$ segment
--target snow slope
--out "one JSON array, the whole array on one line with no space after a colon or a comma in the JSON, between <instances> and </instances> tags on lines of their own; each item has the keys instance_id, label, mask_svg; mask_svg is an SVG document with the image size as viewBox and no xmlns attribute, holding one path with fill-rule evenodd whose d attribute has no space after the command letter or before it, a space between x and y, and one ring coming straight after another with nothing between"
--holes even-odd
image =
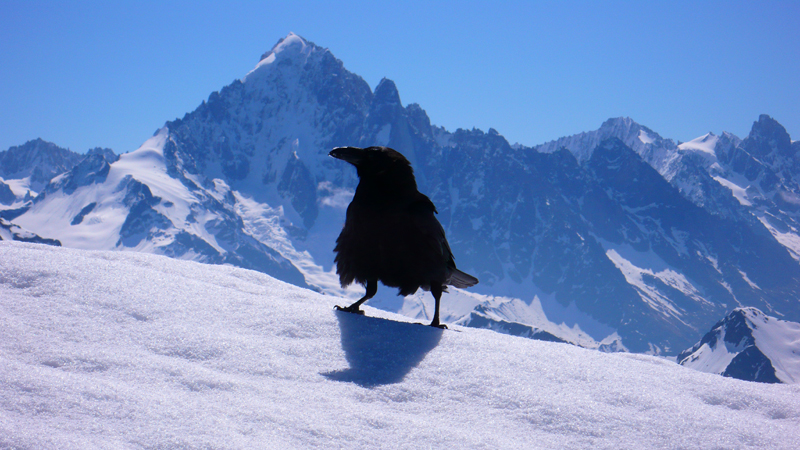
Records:
<instances>
[{"instance_id":1,"label":"snow slope","mask_svg":"<svg viewBox=\"0 0 800 450\"><path fill-rule=\"evenodd\" d=\"M226 266L212 266L142 253L86 251L4 241L0 243L0 448L29 449L157 448L572 448L794 448L800 428L800 387L745 382L687 369L663 358L623 353L607 354L563 344L537 341L456 326L446 331L400 322L407 319L367 307L367 317L333 312L331 306L343 300L301 289L257 272Z\"/></svg>"}]
</instances>

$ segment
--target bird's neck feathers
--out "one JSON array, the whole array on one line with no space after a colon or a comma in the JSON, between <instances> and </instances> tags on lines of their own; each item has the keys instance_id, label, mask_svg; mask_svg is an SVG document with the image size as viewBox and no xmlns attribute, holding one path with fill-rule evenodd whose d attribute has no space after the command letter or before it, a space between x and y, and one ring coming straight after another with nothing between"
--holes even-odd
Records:
<instances>
[{"instance_id":1,"label":"bird's neck feathers","mask_svg":"<svg viewBox=\"0 0 800 450\"><path fill-rule=\"evenodd\" d=\"M355 197L359 198L363 201L382 203L391 203L396 199L409 198L410 195L418 192L416 183L412 168L408 165L394 167L390 170L359 174L360 179L359 184L356 190Z\"/></svg>"},{"instance_id":2,"label":"bird's neck feathers","mask_svg":"<svg viewBox=\"0 0 800 450\"><path fill-rule=\"evenodd\" d=\"M408 188L417 189L414 173L412 167L407 163L403 164L398 162L381 170L375 170L373 167L368 170L362 170L357 167L357 171L361 183L389 188L406 189Z\"/></svg>"}]
</instances>

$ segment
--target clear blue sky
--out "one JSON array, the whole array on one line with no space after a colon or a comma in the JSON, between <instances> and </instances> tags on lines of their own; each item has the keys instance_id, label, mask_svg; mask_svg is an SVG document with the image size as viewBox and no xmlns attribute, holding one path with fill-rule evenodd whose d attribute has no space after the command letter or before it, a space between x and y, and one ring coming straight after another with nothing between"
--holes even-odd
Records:
<instances>
[{"instance_id":1,"label":"clear blue sky","mask_svg":"<svg viewBox=\"0 0 800 450\"><path fill-rule=\"evenodd\" d=\"M292 31L333 52L349 70L363 77L374 88L383 76L396 81L403 103L420 103L435 124L449 128L495 128L511 142L534 145L566 135L596 129L608 117L629 116L665 137L686 141L706 133L728 131L744 138L760 113L770 114L786 127L794 140L800 140L800 1L611 1L481 2L459 1L350 2L160 1L70 1L0 0L0 151L38 137L81 152L95 146L110 147L119 153L135 149L162 124L196 108L210 93L245 75L280 38Z\"/></svg>"}]
</instances>

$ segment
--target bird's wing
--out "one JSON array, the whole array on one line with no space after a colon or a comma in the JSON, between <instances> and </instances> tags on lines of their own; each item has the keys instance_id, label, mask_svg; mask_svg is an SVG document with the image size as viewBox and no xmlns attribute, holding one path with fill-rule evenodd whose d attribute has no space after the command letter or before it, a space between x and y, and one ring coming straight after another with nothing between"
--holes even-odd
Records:
<instances>
[{"instance_id":1,"label":"bird's wing","mask_svg":"<svg viewBox=\"0 0 800 450\"><path fill-rule=\"evenodd\" d=\"M478 279L473 276L459 270L456 267L453 254L445 235L444 229L434 215L437 211L434 205L427 196L419 193L419 197L411 204L411 210L414 214L415 218L415 225L423 232L431 250L439 255L443 258L448 269L448 277L446 284L459 288L466 288L474 285L478 283Z\"/></svg>"},{"instance_id":2,"label":"bird's wing","mask_svg":"<svg viewBox=\"0 0 800 450\"><path fill-rule=\"evenodd\" d=\"M443 257L448 267L455 269L455 264L453 254L446 239L444 229L435 217L436 209L434 205L428 197L423 194L420 194L411 205L409 209L414 217L414 222L416 226L424 235L432 250Z\"/></svg>"}]
</instances>

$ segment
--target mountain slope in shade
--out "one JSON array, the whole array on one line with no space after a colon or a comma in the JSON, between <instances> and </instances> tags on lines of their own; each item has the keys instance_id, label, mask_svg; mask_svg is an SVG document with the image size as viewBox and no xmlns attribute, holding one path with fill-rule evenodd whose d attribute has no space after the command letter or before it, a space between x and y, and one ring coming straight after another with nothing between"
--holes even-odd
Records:
<instances>
[{"instance_id":1,"label":"mountain slope in shade","mask_svg":"<svg viewBox=\"0 0 800 450\"><path fill-rule=\"evenodd\" d=\"M16 202L17 198L14 192L9 185L4 182L5 181L0 181L0 205L6 205L4 206L12 205Z\"/></svg>"},{"instance_id":2,"label":"mountain slope in shade","mask_svg":"<svg viewBox=\"0 0 800 450\"><path fill-rule=\"evenodd\" d=\"M755 308L735 308L728 316L719 322L696 344L678 355L678 361L681 365L702 371L745 380L769 383L800 383L800 323L786 321L768 316Z\"/></svg>"}]
</instances>

